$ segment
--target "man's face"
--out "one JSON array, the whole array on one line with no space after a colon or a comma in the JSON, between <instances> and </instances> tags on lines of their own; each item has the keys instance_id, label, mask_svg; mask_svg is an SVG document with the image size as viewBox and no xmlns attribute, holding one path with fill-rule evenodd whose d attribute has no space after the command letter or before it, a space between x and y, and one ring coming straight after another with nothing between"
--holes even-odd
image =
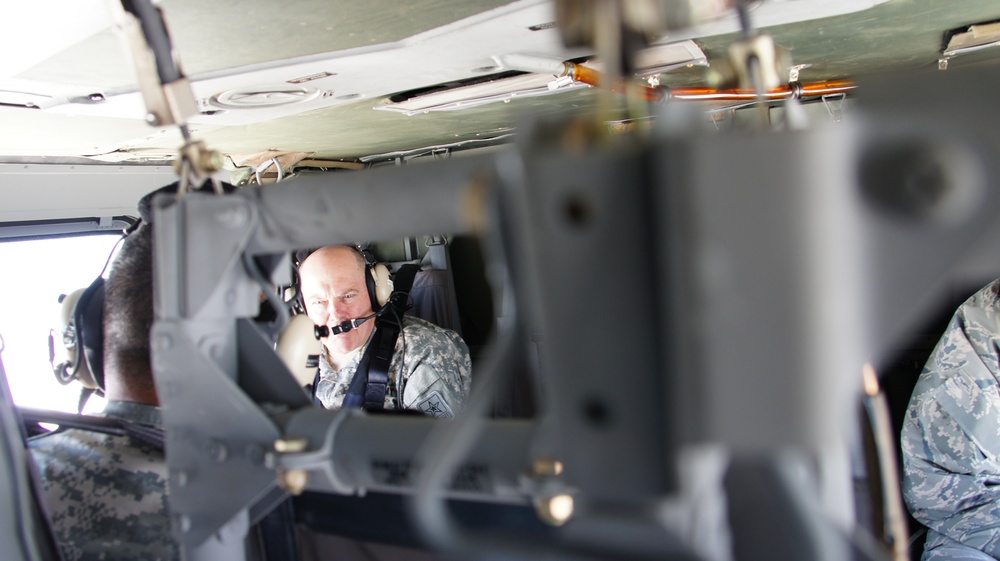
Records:
<instances>
[{"instance_id":1,"label":"man's face","mask_svg":"<svg viewBox=\"0 0 1000 561\"><path fill-rule=\"evenodd\" d=\"M322 248L311 254L299 267L302 294L308 317L317 325L325 325L332 328L345 321L360 318L373 313L364 275L364 264L355 250L340 246ZM322 338L323 344L328 350L334 363L338 361L338 355L343 355L363 346L374 329L374 321L370 320L351 331ZM337 369L343 364L334 364Z\"/></svg>"}]
</instances>

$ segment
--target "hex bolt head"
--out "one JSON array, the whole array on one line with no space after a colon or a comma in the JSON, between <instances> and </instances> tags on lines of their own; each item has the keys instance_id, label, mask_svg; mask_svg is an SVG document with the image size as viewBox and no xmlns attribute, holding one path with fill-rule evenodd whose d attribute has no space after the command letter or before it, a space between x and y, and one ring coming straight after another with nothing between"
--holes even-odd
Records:
<instances>
[{"instance_id":1,"label":"hex bolt head","mask_svg":"<svg viewBox=\"0 0 1000 561\"><path fill-rule=\"evenodd\" d=\"M293 453L302 452L308 449L308 440L304 438L293 438L289 439L279 439L274 442L274 451L281 453Z\"/></svg>"},{"instance_id":2,"label":"hex bolt head","mask_svg":"<svg viewBox=\"0 0 1000 561\"><path fill-rule=\"evenodd\" d=\"M553 477L561 475L564 469L563 463L552 458L544 457L536 459L533 463L532 468L533 474L544 477Z\"/></svg>"},{"instance_id":3,"label":"hex bolt head","mask_svg":"<svg viewBox=\"0 0 1000 561\"><path fill-rule=\"evenodd\" d=\"M278 483L280 487L288 492L292 495L300 495L305 489L308 482L308 472L301 469L292 469L294 470L280 471L278 474Z\"/></svg>"},{"instance_id":4,"label":"hex bolt head","mask_svg":"<svg viewBox=\"0 0 1000 561\"><path fill-rule=\"evenodd\" d=\"M562 526L572 518L574 511L574 500L572 496L568 494L559 494L559 495L536 498L534 502L537 514L542 522L552 526Z\"/></svg>"}]
</instances>

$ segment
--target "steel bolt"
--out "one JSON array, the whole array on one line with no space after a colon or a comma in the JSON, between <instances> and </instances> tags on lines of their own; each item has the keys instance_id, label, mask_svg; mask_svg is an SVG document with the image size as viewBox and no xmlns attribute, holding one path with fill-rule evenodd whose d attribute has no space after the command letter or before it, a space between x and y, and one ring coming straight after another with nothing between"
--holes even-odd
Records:
<instances>
[{"instance_id":1,"label":"steel bolt","mask_svg":"<svg viewBox=\"0 0 1000 561\"><path fill-rule=\"evenodd\" d=\"M572 496L567 494L558 495L536 499L535 504L536 512L541 521L552 526L561 526L572 518L574 510L574 500Z\"/></svg>"},{"instance_id":2,"label":"steel bolt","mask_svg":"<svg viewBox=\"0 0 1000 561\"><path fill-rule=\"evenodd\" d=\"M300 495L304 490L308 482L308 472L301 469L295 469L291 470L278 472L278 480L279 486L288 492L293 495Z\"/></svg>"},{"instance_id":3,"label":"steel bolt","mask_svg":"<svg viewBox=\"0 0 1000 561\"><path fill-rule=\"evenodd\" d=\"M282 453L294 453L306 451L308 447L308 440L304 438L295 438L293 439L279 439L275 441L274 446L275 451Z\"/></svg>"},{"instance_id":4,"label":"steel bolt","mask_svg":"<svg viewBox=\"0 0 1000 561\"><path fill-rule=\"evenodd\" d=\"M561 475L564 469L563 463L552 458L537 458L532 465L532 471L535 475L547 477L552 477Z\"/></svg>"}]
</instances>

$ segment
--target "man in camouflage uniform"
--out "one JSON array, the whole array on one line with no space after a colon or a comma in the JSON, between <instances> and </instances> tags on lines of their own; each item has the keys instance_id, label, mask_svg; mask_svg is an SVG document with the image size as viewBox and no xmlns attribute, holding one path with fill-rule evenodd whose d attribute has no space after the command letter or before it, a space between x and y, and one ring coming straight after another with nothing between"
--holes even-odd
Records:
<instances>
[{"instance_id":1,"label":"man in camouflage uniform","mask_svg":"<svg viewBox=\"0 0 1000 561\"><path fill-rule=\"evenodd\" d=\"M150 439L114 435L90 430L70 429L34 438L27 444L39 472L42 498L57 541L67 561L128 559L171 560L179 558L179 552L171 536L166 493L167 469L163 448ZM149 332L153 317L152 290L152 226L144 225L130 235L120 250L105 286L105 330L104 367L107 404L102 415L125 422L136 433L156 433L147 427L161 427L160 414L149 359Z\"/></svg>"},{"instance_id":2,"label":"man in camouflage uniform","mask_svg":"<svg viewBox=\"0 0 1000 561\"><path fill-rule=\"evenodd\" d=\"M913 392L901 434L904 469L904 497L913 516L929 528L922 560L957 559L991 560L1000 557L1000 306L1000 279L975 294L958 309L927 363Z\"/></svg>"},{"instance_id":3,"label":"man in camouflage uniform","mask_svg":"<svg viewBox=\"0 0 1000 561\"><path fill-rule=\"evenodd\" d=\"M388 374L389 380L385 398L385 409L413 409L440 418L452 418L469 393L471 364L467 346L458 334L418 318L404 316L402 329L397 339ZM329 246L317 250L304 259L299 267L303 300L308 316L315 324L332 328L344 322L368 316L375 312L367 285L365 259L356 248L345 246ZM368 320L352 330L323 338L316 395L325 407L333 409L340 407L375 329L375 321Z\"/></svg>"}]
</instances>

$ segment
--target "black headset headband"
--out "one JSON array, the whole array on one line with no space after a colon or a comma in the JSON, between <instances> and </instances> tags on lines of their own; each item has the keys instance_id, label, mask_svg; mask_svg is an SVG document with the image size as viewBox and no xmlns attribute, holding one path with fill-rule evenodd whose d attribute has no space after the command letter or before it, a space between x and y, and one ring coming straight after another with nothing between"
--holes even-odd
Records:
<instances>
[{"instance_id":1,"label":"black headset headband","mask_svg":"<svg viewBox=\"0 0 1000 561\"><path fill-rule=\"evenodd\" d=\"M92 283L82 294L74 309L74 319L77 331L79 360L85 361L89 371L99 389L103 392L105 388L103 345L104 339L103 327L105 294L104 279L99 276Z\"/></svg>"}]
</instances>

